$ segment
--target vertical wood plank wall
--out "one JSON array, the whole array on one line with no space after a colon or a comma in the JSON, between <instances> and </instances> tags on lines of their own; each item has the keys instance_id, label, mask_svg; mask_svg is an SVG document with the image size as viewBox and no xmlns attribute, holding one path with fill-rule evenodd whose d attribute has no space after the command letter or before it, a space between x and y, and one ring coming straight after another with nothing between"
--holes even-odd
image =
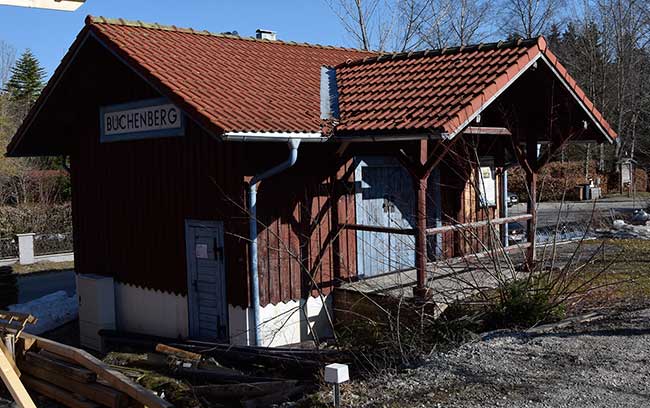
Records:
<instances>
[{"instance_id":1,"label":"vertical wood plank wall","mask_svg":"<svg viewBox=\"0 0 650 408\"><path fill-rule=\"evenodd\" d=\"M263 305L312 296L319 296L319 291L326 295L332 290L336 279L347 279L356 275L356 239L353 231L339 231L338 223L354 221L354 196L350 192L353 174L349 172L351 161L340 165L333 165L322 157L331 157L321 150L327 148L322 145L318 146L320 151L303 144L296 167L270 180L263 182L258 195L258 207L259 231L258 241L261 302Z\"/></svg>"}]
</instances>

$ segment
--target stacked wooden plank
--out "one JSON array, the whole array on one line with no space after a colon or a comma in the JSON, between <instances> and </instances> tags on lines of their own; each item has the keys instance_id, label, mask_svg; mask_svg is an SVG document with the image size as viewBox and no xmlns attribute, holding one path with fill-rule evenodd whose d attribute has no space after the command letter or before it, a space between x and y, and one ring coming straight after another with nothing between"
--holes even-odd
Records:
<instances>
[{"instance_id":1,"label":"stacked wooden plank","mask_svg":"<svg viewBox=\"0 0 650 408\"><path fill-rule=\"evenodd\" d=\"M121 408L131 407L172 408L172 404L160 398L152 392L142 387L85 351L49 340L24 333L25 326L37 322L33 316L19 313L0 311L0 378L7 387L19 407L36 407L26 390L35 392L51 399L67 407L76 408L91 408L98 407Z\"/></svg>"},{"instance_id":2,"label":"stacked wooden plank","mask_svg":"<svg viewBox=\"0 0 650 408\"><path fill-rule=\"evenodd\" d=\"M22 344L17 348L16 359L19 369L24 372L22 378L28 388L71 408L110 407L127 407L172 408L172 404L162 399L88 353L82 350L39 337L23 334Z\"/></svg>"},{"instance_id":3,"label":"stacked wooden plank","mask_svg":"<svg viewBox=\"0 0 650 408\"><path fill-rule=\"evenodd\" d=\"M115 349L152 352L169 356L166 365L169 375L191 384L193 392L202 401L217 402L222 406L262 407L293 400L316 388L320 381L323 367L328 363L351 361L350 357L336 350L323 350L292 348L272 348L241 346L195 341L185 341L112 331L101 331L102 338Z\"/></svg>"},{"instance_id":4,"label":"stacked wooden plank","mask_svg":"<svg viewBox=\"0 0 650 408\"><path fill-rule=\"evenodd\" d=\"M98 379L95 373L83 367L44 350L26 352L23 357L17 360L18 366L22 374L21 380L30 389L44 395L69 407L97 407L101 406L115 408L129 407L129 397L125 394L110 387L110 385Z\"/></svg>"}]
</instances>

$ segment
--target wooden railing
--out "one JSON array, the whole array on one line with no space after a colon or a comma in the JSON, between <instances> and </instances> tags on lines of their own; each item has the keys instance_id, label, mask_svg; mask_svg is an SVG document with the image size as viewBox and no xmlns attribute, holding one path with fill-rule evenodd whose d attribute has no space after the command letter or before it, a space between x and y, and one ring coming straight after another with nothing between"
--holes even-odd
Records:
<instances>
[{"instance_id":1,"label":"wooden railing","mask_svg":"<svg viewBox=\"0 0 650 408\"><path fill-rule=\"evenodd\" d=\"M341 224L339 228L344 229L358 231L374 232L383 233L395 234L408 235L415 235L416 229L393 228L389 227L373 226L357 224Z\"/></svg>"},{"instance_id":2,"label":"wooden railing","mask_svg":"<svg viewBox=\"0 0 650 408\"><path fill-rule=\"evenodd\" d=\"M526 221L532 219L532 215L528 214L516 216L507 217L469 223L449 225L440 227L430 228L426 230L427 235L433 235L451 231L459 231L484 227L491 225L499 225L516 222ZM374 226L355 224L341 224L339 228L350 230L395 234L406 235L415 235L416 231L415 229L392 228L390 227Z\"/></svg>"},{"instance_id":3,"label":"wooden railing","mask_svg":"<svg viewBox=\"0 0 650 408\"><path fill-rule=\"evenodd\" d=\"M478 228L485 227L491 225L499 225L506 224L514 222L526 221L532 219L532 215L528 214L523 215L508 217L494 219L463 224L456 224L433 228L428 228L426 231L427 235L433 235L450 231L459 231Z\"/></svg>"}]
</instances>

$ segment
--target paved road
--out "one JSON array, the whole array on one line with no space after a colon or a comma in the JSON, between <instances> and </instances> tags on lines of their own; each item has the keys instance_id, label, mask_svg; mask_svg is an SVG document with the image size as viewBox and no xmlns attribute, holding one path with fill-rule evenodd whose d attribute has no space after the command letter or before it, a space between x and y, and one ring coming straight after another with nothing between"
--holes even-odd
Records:
<instances>
[{"instance_id":1,"label":"paved road","mask_svg":"<svg viewBox=\"0 0 650 408\"><path fill-rule=\"evenodd\" d=\"M18 276L19 296L19 303L24 303L39 298L48 294L63 290L67 292L71 297L76 291L76 284L74 270L65 270L43 273L37 273L22 275Z\"/></svg>"},{"instance_id":2,"label":"paved road","mask_svg":"<svg viewBox=\"0 0 650 408\"><path fill-rule=\"evenodd\" d=\"M594 203L590 201L574 202L566 202L562 204L555 202L543 202L538 205L538 227L555 226L557 219L559 210L561 209L561 223L579 223L588 222L593 209L601 216L609 217L610 210L619 213L631 213L634 209L641 208L648 208L648 199L638 199L636 200L616 197L612 199L602 199L597 201L594 208ZM514 206L509 209L509 215L520 215L526 213L526 203L521 203Z\"/></svg>"}]
</instances>

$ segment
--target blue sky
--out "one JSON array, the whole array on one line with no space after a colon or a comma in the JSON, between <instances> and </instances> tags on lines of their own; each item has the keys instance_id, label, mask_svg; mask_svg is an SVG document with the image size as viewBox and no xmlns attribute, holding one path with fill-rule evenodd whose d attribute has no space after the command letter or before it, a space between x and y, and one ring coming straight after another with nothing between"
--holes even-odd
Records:
<instances>
[{"instance_id":1,"label":"blue sky","mask_svg":"<svg viewBox=\"0 0 650 408\"><path fill-rule=\"evenodd\" d=\"M32 49L50 76L82 27L86 15L114 17L203 29L217 32L237 30L242 36L252 36L257 28L265 28L277 31L280 39L334 45L354 46L324 0L139 0L87 0L85 5L73 13L4 6L0 5L0 39L14 47L19 55L26 48Z\"/></svg>"}]
</instances>

